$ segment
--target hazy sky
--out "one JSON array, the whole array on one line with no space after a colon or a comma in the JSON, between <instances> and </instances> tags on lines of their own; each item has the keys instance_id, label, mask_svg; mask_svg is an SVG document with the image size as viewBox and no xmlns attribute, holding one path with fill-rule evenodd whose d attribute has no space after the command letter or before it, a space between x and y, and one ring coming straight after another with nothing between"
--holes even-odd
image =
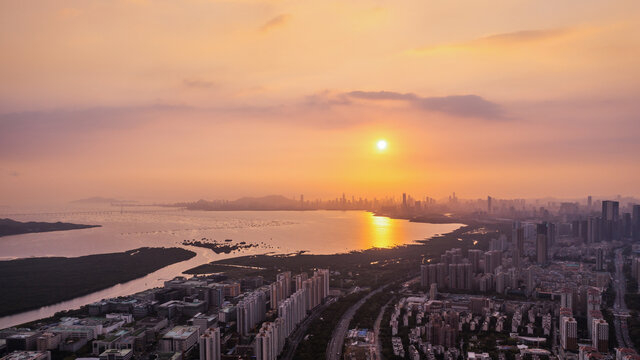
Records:
<instances>
[{"instance_id":1,"label":"hazy sky","mask_svg":"<svg viewBox=\"0 0 640 360\"><path fill-rule=\"evenodd\" d=\"M128 0L26 1L0 0L0 204L43 201L65 201L95 195L144 200L183 200L273 194L331 197L344 193L373 197L407 192L438 197L456 191L459 197L527 197L546 196L575 197L590 194L640 194L640 0L530 0L300 1ZM390 144L386 152L376 151L375 142L383 137Z\"/></svg>"}]
</instances>

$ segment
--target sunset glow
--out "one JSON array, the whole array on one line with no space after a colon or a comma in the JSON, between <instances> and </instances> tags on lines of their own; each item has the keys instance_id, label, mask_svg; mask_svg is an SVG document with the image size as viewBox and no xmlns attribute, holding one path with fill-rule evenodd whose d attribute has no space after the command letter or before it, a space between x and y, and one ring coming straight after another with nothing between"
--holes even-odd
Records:
<instances>
[{"instance_id":1,"label":"sunset glow","mask_svg":"<svg viewBox=\"0 0 640 360\"><path fill-rule=\"evenodd\" d=\"M406 191L446 197L453 191L470 198L493 194L501 197L582 196L588 192L607 194L609 190L638 195L640 137L640 66L640 2L627 0L591 1L568 0L541 7L539 1L498 0L491 3L462 1L324 1L311 3L290 1L76 1L3 1L0 6L0 79L0 205L33 202L57 202L98 195L141 200L175 201L302 193L311 198L331 198L343 192L378 198Z\"/></svg>"}]
</instances>

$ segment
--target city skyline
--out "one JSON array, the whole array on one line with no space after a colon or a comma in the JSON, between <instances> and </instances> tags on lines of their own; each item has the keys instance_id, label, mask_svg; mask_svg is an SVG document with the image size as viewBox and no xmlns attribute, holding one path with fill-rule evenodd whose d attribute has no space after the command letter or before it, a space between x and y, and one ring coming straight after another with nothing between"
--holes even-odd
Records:
<instances>
[{"instance_id":1,"label":"city skyline","mask_svg":"<svg viewBox=\"0 0 640 360\"><path fill-rule=\"evenodd\" d=\"M544 6L535 1L451 2L401 2L369 1L304 4L286 1L194 2L104 1L20 3L2 2L0 47L5 55L0 61L0 180L3 205L56 203L97 195L166 201L303 193L310 198L328 198L337 193L359 193L371 197L406 192L442 197L454 191L469 197L527 198L546 196L565 197L617 193L638 196L640 173L635 154L640 150L637 96L640 85L636 61L640 49L639 4L633 1L570 1ZM385 139L384 150L376 145Z\"/></svg>"}]
</instances>

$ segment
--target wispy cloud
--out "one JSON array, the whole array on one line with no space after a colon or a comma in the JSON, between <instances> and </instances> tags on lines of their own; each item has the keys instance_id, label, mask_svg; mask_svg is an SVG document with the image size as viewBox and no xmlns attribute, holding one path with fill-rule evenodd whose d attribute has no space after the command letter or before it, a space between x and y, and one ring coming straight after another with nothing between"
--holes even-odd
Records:
<instances>
[{"instance_id":1,"label":"wispy cloud","mask_svg":"<svg viewBox=\"0 0 640 360\"><path fill-rule=\"evenodd\" d=\"M520 44L532 42L549 40L565 36L574 31L574 30L566 28L556 28L554 29L526 30L491 35L477 39L471 42L471 44L491 43L510 44Z\"/></svg>"},{"instance_id":2,"label":"wispy cloud","mask_svg":"<svg viewBox=\"0 0 640 360\"><path fill-rule=\"evenodd\" d=\"M183 82L184 86L191 88L210 88L214 86L214 82L206 80L200 79L184 79Z\"/></svg>"},{"instance_id":3,"label":"wispy cloud","mask_svg":"<svg viewBox=\"0 0 640 360\"><path fill-rule=\"evenodd\" d=\"M440 112L456 116L478 118L492 120L500 120L505 118L501 106L485 99L477 95L455 95L440 97L422 97L412 93L402 93L387 91L355 91L344 94L351 98L362 99L372 101L385 101L385 100L406 102L412 106L422 110Z\"/></svg>"},{"instance_id":4,"label":"wispy cloud","mask_svg":"<svg viewBox=\"0 0 640 360\"><path fill-rule=\"evenodd\" d=\"M524 30L504 33L494 34L474 39L470 41L464 42L445 44L423 47L410 50L409 53L416 54L426 54L444 50L470 50L493 47L507 47L525 45L530 45L534 43L549 41L562 38L576 32L576 29L566 28L553 28L548 29Z\"/></svg>"},{"instance_id":5,"label":"wispy cloud","mask_svg":"<svg viewBox=\"0 0 640 360\"><path fill-rule=\"evenodd\" d=\"M262 32L267 32L273 29L284 25L288 22L289 22L291 18L291 14L280 14L272 18L260 26L259 30Z\"/></svg>"}]
</instances>

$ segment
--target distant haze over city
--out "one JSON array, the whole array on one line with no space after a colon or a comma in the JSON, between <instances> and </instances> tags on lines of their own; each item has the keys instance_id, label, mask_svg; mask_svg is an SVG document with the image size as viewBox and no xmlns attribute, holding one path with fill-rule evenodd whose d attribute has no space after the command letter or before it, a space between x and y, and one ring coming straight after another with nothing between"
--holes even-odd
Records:
<instances>
[{"instance_id":1,"label":"distant haze over city","mask_svg":"<svg viewBox=\"0 0 640 360\"><path fill-rule=\"evenodd\" d=\"M455 191L460 198L581 198L586 196L639 195L640 95L640 3L636 1L564 1L547 8L535 1L457 2L322 2L306 4L283 1L246 1L232 2L90 1L65 4L49 0L36 3L4 2L0 9L0 48L3 54L0 65L0 205L51 204L99 195L142 201L184 201L188 199L226 199L273 194L329 199L343 193L372 198L408 193L444 198Z\"/></svg>"}]
</instances>

